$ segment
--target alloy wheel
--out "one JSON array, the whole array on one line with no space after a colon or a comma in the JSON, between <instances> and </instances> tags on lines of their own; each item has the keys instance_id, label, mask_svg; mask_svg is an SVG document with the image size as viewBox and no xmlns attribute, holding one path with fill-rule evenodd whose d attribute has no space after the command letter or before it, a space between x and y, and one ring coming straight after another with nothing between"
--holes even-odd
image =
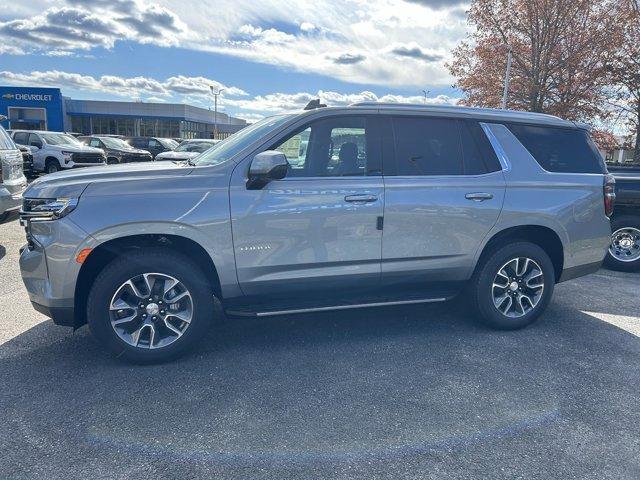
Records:
<instances>
[{"instance_id":1,"label":"alloy wheel","mask_svg":"<svg viewBox=\"0 0 640 480\"><path fill-rule=\"evenodd\" d=\"M640 230L633 227L625 227L615 231L612 235L611 239L612 239L609 249L609 253L617 260L623 262L632 262L638 260L640 257Z\"/></svg>"},{"instance_id":2,"label":"alloy wheel","mask_svg":"<svg viewBox=\"0 0 640 480\"><path fill-rule=\"evenodd\" d=\"M541 268L537 262L527 257L517 257L506 262L498 271L494 279L492 286L493 303L497 310L507 317L516 318L521 317L532 311L541 300L544 289L544 276Z\"/></svg>"},{"instance_id":3,"label":"alloy wheel","mask_svg":"<svg viewBox=\"0 0 640 480\"><path fill-rule=\"evenodd\" d=\"M109 306L109 314L111 325L118 336L129 345L139 348L154 349L165 347L171 344L181 337L188 328L193 317L193 301L190 293L183 283L171 276L160 273L146 273L135 276L123 283L116 291Z\"/></svg>"}]
</instances>

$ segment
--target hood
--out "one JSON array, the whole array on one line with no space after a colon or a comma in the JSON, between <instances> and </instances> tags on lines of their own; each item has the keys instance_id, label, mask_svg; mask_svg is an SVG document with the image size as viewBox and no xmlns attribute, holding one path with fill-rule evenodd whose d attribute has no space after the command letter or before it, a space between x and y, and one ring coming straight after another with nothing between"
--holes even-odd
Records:
<instances>
[{"instance_id":1,"label":"hood","mask_svg":"<svg viewBox=\"0 0 640 480\"><path fill-rule=\"evenodd\" d=\"M88 167L57 172L40 177L29 185L23 196L29 198L45 198L78 197L90 183L120 182L147 178L151 179L166 176L183 176L192 172L194 168L167 162L158 163L152 162L144 163L130 163L119 165L111 165L96 167Z\"/></svg>"},{"instance_id":2,"label":"hood","mask_svg":"<svg viewBox=\"0 0 640 480\"><path fill-rule=\"evenodd\" d=\"M184 152L168 151L159 154L155 157L157 161L158 160L185 160L192 159L201 154L197 152Z\"/></svg>"},{"instance_id":3,"label":"hood","mask_svg":"<svg viewBox=\"0 0 640 480\"><path fill-rule=\"evenodd\" d=\"M83 145L57 145L47 144L45 148L49 150L55 150L76 153L98 153L103 154L104 152L102 149Z\"/></svg>"}]
</instances>

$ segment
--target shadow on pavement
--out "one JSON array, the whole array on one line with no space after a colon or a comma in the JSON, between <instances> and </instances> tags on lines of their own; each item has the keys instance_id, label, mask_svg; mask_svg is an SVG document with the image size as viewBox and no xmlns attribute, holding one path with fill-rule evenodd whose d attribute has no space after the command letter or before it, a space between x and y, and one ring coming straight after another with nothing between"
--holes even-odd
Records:
<instances>
[{"instance_id":1,"label":"shadow on pavement","mask_svg":"<svg viewBox=\"0 0 640 480\"><path fill-rule=\"evenodd\" d=\"M399 478L486 477L584 478L597 471L595 478L622 478L639 469L640 410L638 404L640 338L572 308L553 304L540 322L520 332L497 332L478 327L458 305L450 303L435 306L369 310L337 314L303 315L266 320L229 320L214 329L195 354L173 363L144 367L121 364L96 346L85 328L72 335L47 320L0 346L0 382L1 386L0 437L5 459L0 462L0 478L45 476L107 478L130 476L230 478L373 477Z\"/></svg>"},{"instance_id":2,"label":"shadow on pavement","mask_svg":"<svg viewBox=\"0 0 640 480\"><path fill-rule=\"evenodd\" d=\"M6 248L2 245L0 245L0 261L6 254Z\"/></svg>"}]
</instances>

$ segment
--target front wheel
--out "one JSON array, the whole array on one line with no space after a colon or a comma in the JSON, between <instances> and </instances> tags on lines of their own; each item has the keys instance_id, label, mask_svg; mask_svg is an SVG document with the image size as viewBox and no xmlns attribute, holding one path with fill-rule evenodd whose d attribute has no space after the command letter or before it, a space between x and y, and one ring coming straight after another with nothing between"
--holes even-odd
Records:
<instances>
[{"instance_id":1,"label":"front wheel","mask_svg":"<svg viewBox=\"0 0 640 480\"><path fill-rule=\"evenodd\" d=\"M640 217L627 215L614 218L611 222L612 230L611 243L605 258L605 265L614 270L631 272L640 270Z\"/></svg>"},{"instance_id":2,"label":"front wheel","mask_svg":"<svg viewBox=\"0 0 640 480\"><path fill-rule=\"evenodd\" d=\"M90 291L87 304L87 320L93 335L115 355L137 363L150 363L164 361L175 358L189 350L204 336L214 314L214 299L210 283L200 269L187 257L169 250L161 249L149 249L125 254L110 263L97 277Z\"/></svg>"},{"instance_id":3,"label":"front wheel","mask_svg":"<svg viewBox=\"0 0 640 480\"><path fill-rule=\"evenodd\" d=\"M51 160L46 163L46 173L51 174L60 171L60 168L56 161Z\"/></svg>"},{"instance_id":4,"label":"front wheel","mask_svg":"<svg viewBox=\"0 0 640 480\"><path fill-rule=\"evenodd\" d=\"M536 245L528 242L517 242L496 248L480 266L473 279L470 290L471 302L482 322L494 328L508 330L522 328L534 322L547 307L553 292L555 281L554 267L549 257L543 249Z\"/></svg>"}]
</instances>

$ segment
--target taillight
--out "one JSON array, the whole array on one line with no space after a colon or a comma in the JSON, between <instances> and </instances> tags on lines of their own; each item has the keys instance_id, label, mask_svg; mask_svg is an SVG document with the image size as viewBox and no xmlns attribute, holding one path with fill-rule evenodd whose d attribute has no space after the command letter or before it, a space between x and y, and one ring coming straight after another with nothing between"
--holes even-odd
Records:
<instances>
[{"instance_id":1,"label":"taillight","mask_svg":"<svg viewBox=\"0 0 640 480\"><path fill-rule=\"evenodd\" d=\"M606 174L604 178L603 195L604 193L604 207L606 216L610 217L613 213L616 195L615 190L615 178L610 174Z\"/></svg>"}]
</instances>

